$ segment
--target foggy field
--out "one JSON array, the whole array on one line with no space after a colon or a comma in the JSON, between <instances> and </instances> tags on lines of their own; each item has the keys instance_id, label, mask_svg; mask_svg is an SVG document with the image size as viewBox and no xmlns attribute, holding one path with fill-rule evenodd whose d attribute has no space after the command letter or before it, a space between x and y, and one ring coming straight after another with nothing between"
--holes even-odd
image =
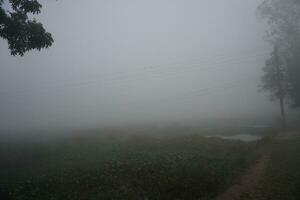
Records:
<instances>
[{"instance_id":1,"label":"foggy field","mask_svg":"<svg viewBox=\"0 0 300 200\"><path fill-rule=\"evenodd\" d=\"M286 200L284 199L293 200L299 200L300 198L300 137L295 138L291 138L287 140L279 140L272 142L270 147L271 151L271 159L265 174L262 179L258 187L258 191L255 199L260 200Z\"/></svg>"},{"instance_id":2,"label":"foggy field","mask_svg":"<svg viewBox=\"0 0 300 200\"><path fill-rule=\"evenodd\" d=\"M300 200L300 0L225 0L221 1L203 0L51 0L0 0L0 200Z\"/></svg>"},{"instance_id":3,"label":"foggy field","mask_svg":"<svg viewBox=\"0 0 300 200\"><path fill-rule=\"evenodd\" d=\"M35 200L46 199L212 199L227 188L255 159L257 155L255 143L247 143L239 141L218 139L214 138L208 139L198 135L181 135L173 136L167 135L158 137L130 135L117 136L105 135L99 136L91 135L32 143L5 144L0 146L2 162L0 171L2 195L8 195L13 199L30 199Z\"/></svg>"}]
</instances>

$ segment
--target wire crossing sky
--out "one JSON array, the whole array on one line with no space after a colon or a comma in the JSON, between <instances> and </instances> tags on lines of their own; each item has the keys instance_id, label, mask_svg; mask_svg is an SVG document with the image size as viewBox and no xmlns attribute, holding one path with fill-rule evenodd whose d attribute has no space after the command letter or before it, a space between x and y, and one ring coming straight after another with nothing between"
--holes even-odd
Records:
<instances>
[{"instance_id":1,"label":"wire crossing sky","mask_svg":"<svg viewBox=\"0 0 300 200\"><path fill-rule=\"evenodd\" d=\"M270 52L270 48L264 40L265 25L257 18L256 9L260 1L249 1L231 0L225 1L197 0L155 0L151 1L141 0L95 0L83 1L65 0L63 1L40 1L43 5L42 13L38 18L53 35L55 41L51 49L29 52L23 57L11 57L5 41L0 40L0 61L0 123L1 131L14 130L50 129L92 127L128 123L144 123L154 121L179 121L185 119L199 119L232 117L254 115L265 115L277 112L277 106L269 102L268 97L263 93L258 92L264 62Z\"/></svg>"}]
</instances>

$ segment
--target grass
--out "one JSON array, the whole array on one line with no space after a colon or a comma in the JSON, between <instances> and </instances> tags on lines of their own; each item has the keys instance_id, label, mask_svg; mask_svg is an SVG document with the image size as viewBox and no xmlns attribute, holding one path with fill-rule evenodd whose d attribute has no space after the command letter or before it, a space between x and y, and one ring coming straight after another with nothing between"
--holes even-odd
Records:
<instances>
[{"instance_id":1,"label":"grass","mask_svg":"<svg viewBox=\"0 0 300 200\"><path fill-rule=\"evenodd\" d=\"M300 138L293 138L287 139L277 140L273 141L270 147L271 151L271 160L259 186L256 199L261 200L270 200L268 199L277 200L300 200Z\"/></svg>"},{"instance_id":2,"label":"grass","mask_svg":"<svg viewBox=\"0 0 300 200\"><path fill-rule=\"evenodd\" d=\"M2 195L9 199L42 200L59 199L86 199L90 200L97 199L154 199L200 199L207 200L212 199L226 189L256 158L254 143L246 143L238 141L227 141L219 139L210 139L195 135L183 136L177 135L162 137L140 136L81 136L37 143L19 143L12 146L6 143L1 146L1 157L4 165L1 165L1 186Z\"/></svg>"}]
</instances>

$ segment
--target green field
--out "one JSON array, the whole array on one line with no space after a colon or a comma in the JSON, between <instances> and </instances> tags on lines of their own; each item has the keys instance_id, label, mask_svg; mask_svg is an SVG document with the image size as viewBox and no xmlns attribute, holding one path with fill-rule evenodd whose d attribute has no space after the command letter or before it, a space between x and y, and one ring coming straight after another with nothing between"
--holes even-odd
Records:
<instances>
[{"instance_id":1,"label":"green field","mask_svg":"<svg viewBox=\"0 0 300 200\"><path fill-rule=\"evenodd\" d=\"M270 145L271 159L264 176L263 176L258 189L255 199L260 200L300 200L300 137L294 137L296 138L280 139L274 140Z\"/></svg>"},{"instance_id":2,"label":"green field","mask_svg":"<svg viewBox=\"0 0 300 200\"><path fill-rule=\"evenodd\" d=\"M257 156L256 151L256 143L248 143L237 141L229 141L213 138L208 139L198 135L180 135L174 136L139 136L135 135L99 136L80 136L61 139L32 142L3 142L0 147L1 151L1 195L8 199L44 200L51 199L96 199L207 199L212 199L221 193L239 177L245 168L255 161Z\"/></svg>"}]
</instances>

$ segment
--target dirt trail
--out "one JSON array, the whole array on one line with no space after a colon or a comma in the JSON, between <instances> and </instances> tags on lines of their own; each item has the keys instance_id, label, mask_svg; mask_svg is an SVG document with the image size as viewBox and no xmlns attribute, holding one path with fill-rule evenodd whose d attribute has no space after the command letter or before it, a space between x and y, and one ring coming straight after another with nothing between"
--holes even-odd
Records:
<instances>
[{"instance_id":1,"label":"dirt trail","mask_svg":"<svg viewBox=\"0 0 300 200\"><path fill-rule=\"evenodd\" d=\"M252 166L247 170L246 170L245 174L241 177L239 181L233 185L222 194L215 199L217 200L253 200L255 191L255 189L258 183L260 178L264 172L269 162L270 158L269 154L265 154Z\"/></svg>"}]
</instances>

